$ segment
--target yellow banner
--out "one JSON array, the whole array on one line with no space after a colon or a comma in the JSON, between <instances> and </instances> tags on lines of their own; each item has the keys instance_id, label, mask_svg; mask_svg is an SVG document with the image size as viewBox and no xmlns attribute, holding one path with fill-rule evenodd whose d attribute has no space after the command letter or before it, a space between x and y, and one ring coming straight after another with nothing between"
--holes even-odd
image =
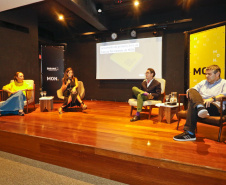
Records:
<instances>
[{"instance_id":1,"label":"yellow banner","mask_svg":"<svg viewBox=\"0 0 226 185\"><path fill-rule=\"evenodd\" d=\"M225 26L226 25L222 26L203 31L196 33L190 35L190 57L189 86L190 88L194 86L201 81L205 79L205 68L211 65L218 65L221 69L221 78L225 78Z\"/></svg>"}]
</instances>

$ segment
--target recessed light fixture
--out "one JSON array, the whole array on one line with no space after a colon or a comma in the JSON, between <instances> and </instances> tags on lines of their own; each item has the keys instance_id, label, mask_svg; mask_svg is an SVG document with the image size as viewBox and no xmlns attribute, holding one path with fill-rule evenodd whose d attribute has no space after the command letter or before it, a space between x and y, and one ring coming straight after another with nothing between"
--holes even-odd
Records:
<instances>
[{"instance_id":1,"label":"recessed light fixture","mask_svg":"<svg viewBox=\"0 0 226 185\"><path fill-rule=\"evenodd\" d=\"M63 16L62 14L58 16L58 20L63 21L64 19L64 14Z\"/></svg>"},{"instance_id":2,"label":"recessed light fixture","mask_svg":"<svg viewBox=\"0 0 226 185\"><path fill-rule=\"evenodd\" d=\"M101 3L97 3L99 4L96 4L96 7L97 13L101 14L103 11L103 5Z\"/></svg>"},{"instance_id":3,"label":"recessed light fixture","mask_svg":"<svg viewBox=\"0 0 226 185\"><path fill-rule=\"evenodd\" d=\"M134 6L139 6L140 2L137 0L134 1Z\"/></svg>"},{"instance_id":4,"label":"recessed light fixture","mask_svg":"<svg viewBox=\"0 0 226 185\"><path fill-rule=\"evenodd\" d=\"M82 33L82 35L92 35L97 33L95 32L84 32L86 33Z\"/></svg>"}]
</instances>

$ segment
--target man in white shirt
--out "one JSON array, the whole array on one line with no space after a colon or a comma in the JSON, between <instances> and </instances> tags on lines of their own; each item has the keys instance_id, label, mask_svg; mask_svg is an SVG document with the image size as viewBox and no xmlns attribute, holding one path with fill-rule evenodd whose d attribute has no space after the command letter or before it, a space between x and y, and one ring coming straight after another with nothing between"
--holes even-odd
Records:
<instances>
[{"instance_id":1,"label":"man in white shirt","mask_svg":"<svg viewBox=\"0 0 226 185\"><path fill-rule=\"evenodd\" d=\"M189 100L186 122L184 128L184 132L174 137L173 139L177 141L192 141L196 140L195 131L197 124L197 119L198 117L203 118L205 118L210 115L211 116L218 116L220 115L219 108L220 103L219 101L222 97L226 96L226 81L225 79L221 79L220 76L221 70L219 66L215 65L212 65L206 68L206 80L204 80L199 83L194 87L188 90L187 91L187 96Z\"/></svg>"}]
</instances>

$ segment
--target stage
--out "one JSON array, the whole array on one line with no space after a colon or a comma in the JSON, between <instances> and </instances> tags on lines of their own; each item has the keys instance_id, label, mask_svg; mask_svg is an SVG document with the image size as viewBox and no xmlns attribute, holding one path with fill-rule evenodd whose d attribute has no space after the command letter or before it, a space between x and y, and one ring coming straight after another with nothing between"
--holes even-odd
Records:
<instances>
[{"instance_id":1,"label":"stage","mask_svg":"<svg viewBox=\"0 0 226 185\"><path fill-rule=\"evenodd\" d=\"M148 121L148 114L144 112L141 116L141 120L136 122L130 122L130 106L125 102L95 101L85 101L88 109L84 111L80 109L71 109L60 115L57 110L62 105L59 103L54 103L54 109L50 112L41 112L38 104L34 112L30 106L29 113L23 117L19 116L4 116L0 117L0 150L30 158L61 166L125 183L142 185L147 184L216 184L226 184L226 128L223 128L221 142L217 142L218 130L220 128L198 123L197 141L193 142L179 142L172 140L173 136L182 132L184 123L183 119L178 130L176 130L177 124L176 115L172 124L167 124L164 118L162 122L158 122L158 108L152 110L152 117Z\"/></svg>"}]
</instances>

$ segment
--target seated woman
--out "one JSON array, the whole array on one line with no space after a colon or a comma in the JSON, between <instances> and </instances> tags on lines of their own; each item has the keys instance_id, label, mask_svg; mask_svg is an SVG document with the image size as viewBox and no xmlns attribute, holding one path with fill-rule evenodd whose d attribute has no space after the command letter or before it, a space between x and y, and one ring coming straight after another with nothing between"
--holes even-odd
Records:
<instances>
[{"instance_id":1,"label":"seated woman","mask_svg":"<svg viewBox=\"0 0 226 185\"><path fill-rule=\"evenodd\" d=\"M4 91L8 92L9 97L0 107L0 116L4 114L12 113L13 114L17 114L21 116L24 116L24 110L23 112L24 106L24 101L26 101L26 91L24 90L31 90L34 88L22 80L24 80L24 74L21 72L17 72L14 76L14 82L10 83L6 85L2 88Z\"/></svg>"},{"instance_id":2,"label":"seated woman","mask_svg":"<svg viewBox=\"0 0 226 185\"><path fill-rule=\"evenodd\" d=\"M59 114L62 114L62 110L66 108L72 103L74 104L76 101L77 99L79 103L80 103L83 110L87 109L87 106L84 104L79 95L78 92L77 87L78 89L78 80L75 76L74 78L74 73L72 69L73 68L67 68L64 74L64 78L62 80L62 86L61 88L63 92L64 98L65 96L63 105L59 108Z\"/></svg>"}]
</instances>

